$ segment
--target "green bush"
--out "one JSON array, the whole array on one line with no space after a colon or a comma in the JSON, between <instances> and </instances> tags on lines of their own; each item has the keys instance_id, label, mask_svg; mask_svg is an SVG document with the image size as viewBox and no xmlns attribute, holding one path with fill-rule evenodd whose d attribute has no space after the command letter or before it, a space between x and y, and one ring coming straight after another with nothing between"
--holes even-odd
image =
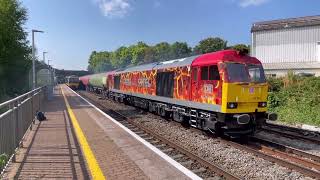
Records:
<instances>
[{"instance_id":1,"label":"green bush","mask_svg":"<svg viewBox=\"0 0 320 180\"><path fill-rule=\"evenodd\" d=\"M6 164L8 160L8 155L4 154L1 154L0 157L0 170L2 170Z\"/></svg>"},{"instance_id":2,"label":"green bush","mask_svg":"<svg viewBox=\"0 0 320 180\"><path fill-rule=\"evenodd\" d=\"M297 123L304 123L314 125L320 125L320 77L302 77L296 76L292 74L288 74L286 77L277 79L269 79L269 91L268 103L269 111L276 112L279 116L279 120L292 124Z\"/></svg>"}]
</instances>

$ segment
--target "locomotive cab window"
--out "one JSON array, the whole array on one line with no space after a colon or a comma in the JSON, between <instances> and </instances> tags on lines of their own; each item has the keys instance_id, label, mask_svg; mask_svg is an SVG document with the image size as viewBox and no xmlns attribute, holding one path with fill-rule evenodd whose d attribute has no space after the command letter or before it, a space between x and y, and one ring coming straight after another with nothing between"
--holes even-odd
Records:
<instances>
[{"instance_id":1,"label":"locomotive cab window","mask_svg":"<svg viewBox=\"0 0 320 180\"><path fill-rule=\"evenodd\" d=\"M220 80L220 76L219 71L217 65L213 65L209 66L205 66L201 68L201 80Z\"/></svg>"},{"instance_id":2,"label":"locomotive cab window","mask_svg":"<svg viewBox=\"0 0 320 180\"><path fill-rule=\"evenodd\" d=\"M266 82L265 74L264 73L263 69L261 65L256 65L250 64L249 66L248 64L248 69L251 81L252 82L258 83L262 83Z\"/></svg>"},{"instance_id":3,"label":"locomotive cab window","mask_svg":"<svg viewBox=\"0 0 320 180\"><path fill-rule=\"evenodd\" d=\"M193 70L193 81L197 81L198 79L198 70L197 72L198 69L197 68L193 68L192 72Z\"/></svg>"},{"instance_id":4,"label":"locomotive cab window","mask_svg":"<svg viewBox=\"0 0 320 180\"><path fill-rule=\"evenodd\" d=\"M201 80L208 80L209 79L208 76L208 66L204 66L206 67L201 67Z\"/></svg>"},{"instance_id":5,"label":"locomotive cab window","mask_svg":"<svg viewBox=\"0 0 320 180\"><path fill-rule=\"evenodd\" d=\"M209 66L209 80L220 80L220 76L219 71L217 65L211 65L213 66Z\"/></svg>"}]
</instances>

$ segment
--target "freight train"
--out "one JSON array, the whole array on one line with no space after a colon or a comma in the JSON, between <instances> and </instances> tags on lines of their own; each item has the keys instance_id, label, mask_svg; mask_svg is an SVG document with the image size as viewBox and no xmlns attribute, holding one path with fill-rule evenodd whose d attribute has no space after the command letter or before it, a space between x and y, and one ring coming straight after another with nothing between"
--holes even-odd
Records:
<instances>
[{"instance_id":1,"label":"freight train","mask_svg":"<svg viewBox=\"0 0 320 180\"><path fill-rule=\"evenodd\" d=\"M277 114L267 112L267 101L268 87L265 76L263 67L260 61L255 58L234 50L224 50L216 52L162 62L146 64L117 70L110 72L80 77L80 82L86 90L98 92L117 101L145 109L161 116L173 119L174 121L186 123L193 127L221 134L226 134L230 136L236 137L253 134L257 128L264 124L267 120L277 120Z\"/></svg>"}]
</instances>

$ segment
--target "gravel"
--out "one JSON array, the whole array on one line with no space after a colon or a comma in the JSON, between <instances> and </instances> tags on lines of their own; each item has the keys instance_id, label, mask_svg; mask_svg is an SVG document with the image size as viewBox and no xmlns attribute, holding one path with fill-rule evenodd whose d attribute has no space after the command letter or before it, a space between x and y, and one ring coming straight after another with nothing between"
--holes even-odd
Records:
<instances>
[{"instance_id":1,"label":"gravel","mask_svg":"<svg viewBox=\"0 0 320 180\"><path fill-rule=\"evenodd\" d=\"M207 161L215 163L228 170L232 173L244 179L291 179L312 179L298 172L265 160L246 152L227 145L214 138L210 138L203 133L194 131L191 129L185 128L179 124L173 123L153 114L137 109L133 107L120 104L107 100L100 100L98 101L107 107L111 107L115 110L120 112L125 115L129 116L137 122L142 124L149 129L178 144L206 159ZM81 92L89 97L97 100L99 99L95 95L85 92Z\"/></svg>"}]
</instances>

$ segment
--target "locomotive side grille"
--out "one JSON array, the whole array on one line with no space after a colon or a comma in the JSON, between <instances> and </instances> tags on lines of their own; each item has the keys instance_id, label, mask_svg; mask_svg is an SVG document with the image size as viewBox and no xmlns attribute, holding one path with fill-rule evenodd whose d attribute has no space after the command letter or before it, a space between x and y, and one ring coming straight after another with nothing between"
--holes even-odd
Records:
<instances>
[{"instance_id":1,"label":"locomotive side grille","mask_svg":"<svg viewBox=\"0 0 320 180\"><path fill-rule=\"evenodd\" d=\"M159 96L169 97L171 98L173 97L174 83L174 72L158 72L156 78L156 95Z\"/></svg>"}]
</instances>

